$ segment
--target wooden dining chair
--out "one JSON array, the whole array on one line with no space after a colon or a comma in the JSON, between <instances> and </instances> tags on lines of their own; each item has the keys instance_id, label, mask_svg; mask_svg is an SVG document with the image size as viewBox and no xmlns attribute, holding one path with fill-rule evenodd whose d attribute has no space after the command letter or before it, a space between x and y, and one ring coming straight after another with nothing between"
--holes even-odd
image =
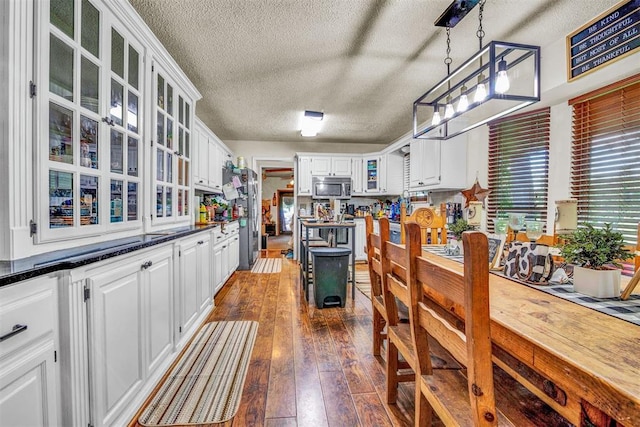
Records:
<instances>
[{"instance_id":1,"label":"wooden dining chair","mask_svg":"<svg viewBox=\"0 0 640 427\"><path fill-rule=\"evenodd\" d=\"M406 226L408 263L407 268L411 325L416 355L415 426L430 426L433 411L446 426L488 426L507 425L520 426L547 425L569 425L566 421L542 402L537 396L518 383L503 370L493 365L492 345L490 325L488 239L484 233L476 231L463 233L464 258L464 275L422 257L408 248L420 241L420 228L415 224L409 222ZM466 367L466 372L453 370L433 369L430 353L431 339L447 349L456 360ZM494 387L494 375L497 379Z\"/></svg>"},{"instance_id":2,"label":"wooden dining chair","mask_svg":"<svg viewBox=\"0 0 640 427\"><path fill-rule=\"evenodd\" d=\"M446 209L445 204L441 204L439 209L429 207L417 208L411 214L407 216L406 211L406 207L402 204L400 217L401 227L401 243L405 244L406 238L405 233L404 224L408 222L415 222L420 226L421 232L421 240L423 245L430 244L447 244Z\"/></svg>"},{"instance_id":3,"label":"wooden dining chair","mask_svg":"<svg viewBox=\"0 0 640 427\"><path fill-rule=\"evenodd\" d=\"M633 255L632 259L634 267L634 274L633 276L622 293L621 298L623 300L627 300L640 282L640 222L637 228L637 242L635 247L630 248L631 252Z\"/></svg>"},{"instance_id":4,"label":"wooden dining chair","mask_svg":"<svg viewBox=\"0 0 640 427\"><path fill-rule=\"evenodd\" d=\"M383 298L382 285L382 266L380 256L382 242L389 240L389 221L384 221L378 225L380 226L379 234L374 234L373 218L370 214L365 217L366 243L367 241L366 249L371 288L370 294L371 298L373 316L372 327L373 355L380 356L380 350L387 335L385 331L385 327L387 323L387 314Z\"/></svg>"},{"instance_id":5,"label":"wooden dining chair","mask_svg":"<svg viewBox=\"0 0 640 427\"><path fill-rule=\"evenodd\" d=\"M399 322L398 307L395 299L409 308L409 296L406 278L407 250L412 256L417 256L421 250L421 245L415 243L406 249L403 245L393 243L387 240L382 242L381 253L383 280L383 300L385 305L387 324L386 371L387 403L396 403L398 383L411 381L415 380L415 369L416 357L411 332L410 323ZM384 223L387 228L389 222L387 218L381 218L379 222L382 229ZM401 372L411 367L412 373Z\"/></svg>"}]
</instances>

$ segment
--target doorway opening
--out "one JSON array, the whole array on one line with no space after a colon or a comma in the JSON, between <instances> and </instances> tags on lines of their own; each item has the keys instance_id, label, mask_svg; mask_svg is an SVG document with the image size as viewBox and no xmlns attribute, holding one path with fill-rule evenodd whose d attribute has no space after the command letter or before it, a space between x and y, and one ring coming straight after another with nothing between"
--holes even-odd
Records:
<instances>
[{"instance_id":1,"label":"doorway opening","mask_svg":"<svg viewBox=\"0 0 640 427\"><path fill-rule=\"evenodd\" d=\"M279 234L292 234L293 230L293 221L295 209L295 202L293 190L277 190L277 205Z\"/></svg>"}]
</instances>

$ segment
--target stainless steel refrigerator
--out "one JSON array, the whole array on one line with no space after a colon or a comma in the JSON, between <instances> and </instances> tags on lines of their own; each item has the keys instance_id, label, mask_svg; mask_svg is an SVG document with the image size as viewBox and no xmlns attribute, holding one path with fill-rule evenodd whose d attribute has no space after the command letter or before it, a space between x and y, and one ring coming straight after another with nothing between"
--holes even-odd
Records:
<instances>
[{"instance_id":1,"label":"stainless steel refrigerator","mask_svg":"<svg viewBox=\"0 0 640 427\"><path fill-rule=\"evenodd\" d=\"M260 202L257 192L258 186L256 173L250 168L240 169L240 174L234 174L232 170L228 169L224 169L224 183L232 182L234 176L239 177L242 186L238 189L239 196L235 201L238 208L242 207L246 221L240 217L239 270L250 270L258 256L259 248L259 232L260 234L259 211Z\"/></svg>"}]
</instances>

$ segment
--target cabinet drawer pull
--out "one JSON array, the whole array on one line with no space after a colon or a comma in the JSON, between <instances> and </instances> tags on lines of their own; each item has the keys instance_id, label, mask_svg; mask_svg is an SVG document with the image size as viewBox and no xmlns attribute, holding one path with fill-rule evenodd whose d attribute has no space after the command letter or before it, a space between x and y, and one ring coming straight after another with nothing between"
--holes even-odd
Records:
<instances>
[{"instance_id":1,"label":"cabinet drawer pull","mask_svg":"<svg viewBox=\"0 0 640 427\"><path fill-rule=\"evenodd\" d=\"M222 246L223 249L226 249L227 247L227 245Z\"/></svg>"},{"instance_id":2,"label":"cabinet drawer pull","mask_svg":"<svg viewBox=\"0 0 640 427\"><path fill-rule=\"evenodd\" d=\"M141 265L141 269L147 269L152 266L152 261L148 261L146 262Z\"/></svg>"},{"instance_id":3,"label":"cabinet drawer pull","mask_svg":"<svg viewBox=\"0 0 640 427\"><path fill-rule=\"evenodd\" d=\"M198 241L197 244L200 245L204 244L204 241L200 240L202 241Z\"/></svg>"},{"instance_id":4,"label":"cabinet drawer pull","mask_svg":"<svg viewBox=\"0 0 640 427\"><path fill-rule=\"evenodd\" d=\"M0 336L0 342L1 342L12 337L13 336L18 334L24 331L28 328L26 324L24 325L17 324L13 326L12 331L2 336Z\"/></svg>"}]
</instances>

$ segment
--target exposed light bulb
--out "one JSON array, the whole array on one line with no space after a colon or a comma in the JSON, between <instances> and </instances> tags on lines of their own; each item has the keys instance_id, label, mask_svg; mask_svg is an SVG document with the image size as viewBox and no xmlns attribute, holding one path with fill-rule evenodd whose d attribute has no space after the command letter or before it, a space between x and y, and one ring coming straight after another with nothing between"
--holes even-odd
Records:
<instances>
[{"instance_id":1,"label":"exposed light bulb","mask_svg":"<svg viewBox=\"0 0 640 427\"><path fill-rule=\"evenodd\" d=\"M433 127L434 126L439 125L441 121L441 119L440 114L436 107L433 115L431 123Z\"/></svg>"},{"instance_id":2,"label":"exposed light bulb","mask_svg":"<svg viewBox=\"0 0 640 427\"><path fill-rule=\"evenodd\" d=\"M510 84L509 79L507 73L507 63L503 58L498 64L498 71L496 80L495 85L495 91L498 93L503 94L507 92L510 88Z\"/></svg>"},{"instance_id":3,"label":"exposed light bulb","mask_svg":"<svg viewBox=\"0 0 640 427\"><path fill-rule=\"evenodd\" d=\"M461 89L461 96L460 96L457 108L457 113L461 113L467 110L469 104L468 102L468 98L466 94L467 89L464 85Z\"/></svg>"},{"instance_id":4,"label":"exposed light bulb","mask_svg":"<svg viewBox=\"0 0 640 427\"><path fill-rule=\"evenodd\" d=\"M439 111L435 111L433 115L431 124L434 126L439 125L441 121L441 117Z\"/></svg>"},{"instance_id":5,"label":"exposed light bulb","mask_svg":"<svg viewBox=\"0 0 640 427\"><path fill-rule=\"evenodd\" d=\"M474 103L479 103L483 102L487 95L486 88L484 83L482 83L484 79L484 75L480 75L478 78L478 83L474 96Z\"/></svg>"},{"instance_id":6,"label":"exposed light bulb","mask_svg":"<svg viewBox=\"0 0 640 427\"><path fill-rule=\"evenodd\" d=\"M455 113L453 106L451 103L451 98L449 97L447 97L447 101L446 102L444 118L447 119L452 118Z\"/></svg>"}]
</instances>

